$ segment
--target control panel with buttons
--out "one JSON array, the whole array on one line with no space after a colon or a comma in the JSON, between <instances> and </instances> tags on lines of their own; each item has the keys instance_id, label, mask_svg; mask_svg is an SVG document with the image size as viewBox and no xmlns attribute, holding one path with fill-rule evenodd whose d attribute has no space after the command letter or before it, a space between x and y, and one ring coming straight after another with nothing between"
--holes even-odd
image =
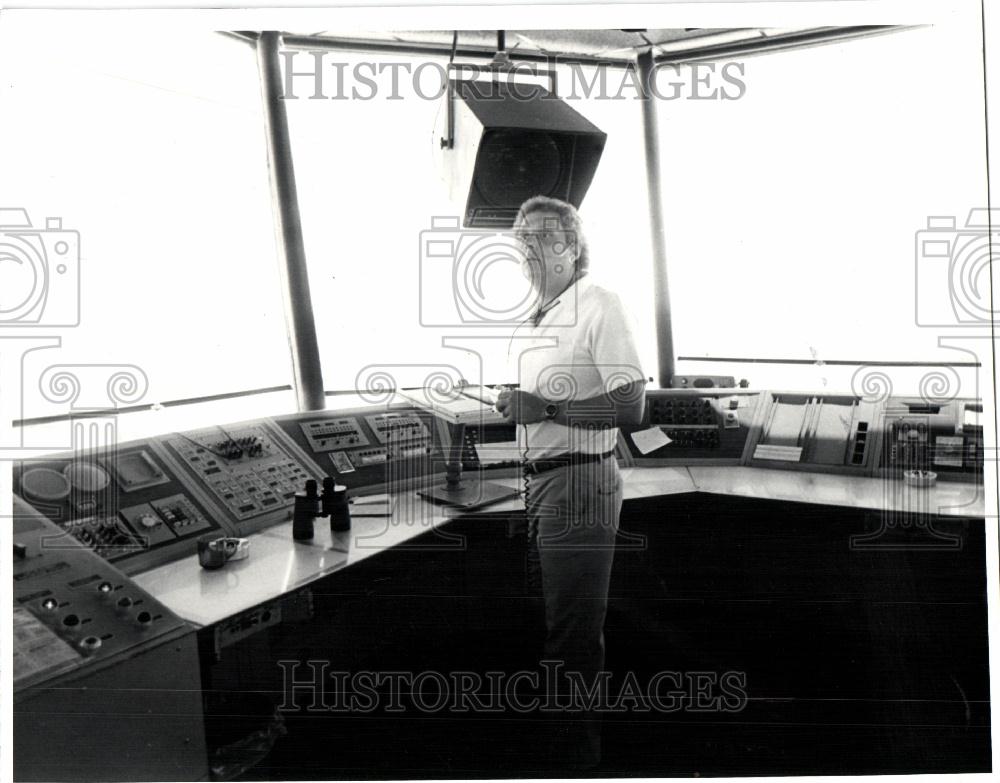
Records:
<instances>
[{"instance_id":1,"label":"control panel with buttons","mask_svg":"<svg viewBox=\"0 0 1000 783\"><path fill-rule=\"evenodd\" d=\"M229 523L236 535L243 535L287 518L294 504L295 493L301 490L308 479L322 480L322 476L314 464L291 443L270 428L267 422L254 422L172 435L164 439L165 445L217 504L224 508Z\"/></svg>"},{"instance_id":2,"label":"control panel with buttons","mask_svg":"<svg viewBox=\"0 0 1000 783\"><path fill-rule=\"evenodd\" d=\"M369 444L369 440L362 431L356 417L330 417L300 423L301 430L313 452L318 453L341 449L362 447Z\"/></svg>"},{"instance_id":3,"label":"control panel with buttons","mask_svg":"<svg viewBox=\"0 0 1000 783\"><path fill-rule=\"evenodd\" d=\"M187 626L164 606L99 556L92 549L40 514L20 498L14 498L14 533L15 553L13 569L14 621L14 689L26 687L118 654L152 644L167 635L185 630Z\"/></svg>"},{"instance_id":4,"label":"control panel with buttons","mask_svg":"<svg viewBox=\"0 0 1000 783\"><path fill-rule=\"evenodd\" d=\"M418 458L431 452L431 432L427 422L414 412L410 413L388 413L365 416L365 420L385 449L387 459L397 459Z\"/></svg>"},{"instance_id":5,"label":"control panel with buttons","mask_svg":"<svg viewBox=\"0 0 1000 783\"><path fill-rule=\"evenodd\" d=\"M890 477L897 477L910 470L934 471L941 480L982 481L984 461L983 406L981 400L961 399L930 401L920 398L889 398L881 412L883 436L879 474Z\"/></svg>"},{"instance_id":6,"label":"control panel with buttons","mask_svg":"<svg viewBox=\"0 0 1000 783\"><path fill-rule=\"evenodd\" d=\"M725 389L714 391L686 389L647 389L645 415L641 427L622 432L620 439L621 451L632 464L649 466L679 464L739 464L743 457L759 394Z\"/></svg>"},{"instance_id":7,"label":"control panel with buttons","mask_svg":"<svg viewBox=\"0 0 1000 783\"><path fill-rule=\"evenodd\" d=\"M65 532L93 550L97 554L110 561L115 561L130 554L137 554L149 549L150 540L144 540L118 514L114 516L96 516L73 520L64 526Z\"/></svg>"},{"instance_id":8,"label":"control panel with buttons","mask_svg":"<svg viewBox=\"0 0 1000 783\"><path fill-rule=\"evenodd\" d=\"M59 539L78 542L127 573L136 573L195 552L198 535L215 531L228 532L203 498L199 500L156 440L122 445L110 453L99 458L89 454L58 455L14 464L15 492L60 528ZM57 480L65 476L65 487ZM59 546L58 539L49 544Z\"/></svg>"},{"instance_id":9,"label":"control panel with buttons","mask_svg":"<svg viewBox=\"0 0 1000 783\"><path fill-rule=\"evenodd\" d=\"M704 425L715 426L717 422L712 400L704 397L684 398L661 397L653 394L648 401L649 424L654 425L676 425L691 426Z\"/></svg>"},{"instance_id":10,"label":"control panel with buttons","mask_svg":"<svg viewBox=\"0 0 1000 783\"><path fill-rule=\"evenodd\" d=\"M351 409L335 413L328 411L274 418L274 424L301 449L310 455L323 471L350 487L351 493L399 491L419 484L424 476L443 472L444 460L440 422L430 414L408 405L390 405Z\"/></svg>"},{"instance_id":11,"label":"control panel with buttons","mask_svg":"<svg viewBox=\"0 0 1000 783\"><path fill-rule=\"evenodd\" d=\"M194 532L209 530L211 526L202 513L182 493L135 506L122 509L120 513L137 535L146 545L152 545Z\"/></svg>"}]
</instances>

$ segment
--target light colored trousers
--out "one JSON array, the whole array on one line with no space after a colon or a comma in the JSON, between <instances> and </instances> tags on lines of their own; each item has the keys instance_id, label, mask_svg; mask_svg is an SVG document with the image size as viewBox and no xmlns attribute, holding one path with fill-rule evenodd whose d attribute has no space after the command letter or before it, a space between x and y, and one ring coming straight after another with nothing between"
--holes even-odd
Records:
<instances>
[{"instance_id":1,"label":"light colored trousers","mask_svg":"<svg viewBox=\"0 0 1000 783\"><path fill-rule=\"evenodd\" d=\"M578 672L588 689L604 665L604 627L615 544L623 498L621 476L614 456L595 462L561 467L526 478L526 505L529 528L529 570L533 560L540 566L546 621L545 660L561 662L565 672ZM571 765L590 766L600 761L600 715L584 709L580 712L569 711L560 716L568 720L556 738ZM560 701L566 701L567 682L560 680Z\"/></svg>"}]
</instances>

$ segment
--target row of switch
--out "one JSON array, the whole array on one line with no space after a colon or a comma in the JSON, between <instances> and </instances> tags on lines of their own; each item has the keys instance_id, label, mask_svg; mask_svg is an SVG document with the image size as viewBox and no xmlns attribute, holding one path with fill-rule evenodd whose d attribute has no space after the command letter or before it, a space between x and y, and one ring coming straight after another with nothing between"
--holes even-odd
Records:
<instances>
[{"instance_id":1,"label":"row of switch","mask_svg":"<svg viewBox=\"0 0 1000 783\"><path fill-rule=\"evenodd\" d=\"M650 424L712 424L717 423L715 413L710 401L702 398L673 400L652 398L649 402L649 418Z\"/></svg>"},{"instance_id":2,"label":"row of switch","mask_svg":"<svg viewBox=\"0 0 1000 783\"><path fill-rule=\"evenodd\" d=\"M854 447L851 456L851 464L856 465L863 465L866 449L868 430L868 424L865 422L859 422L857 428L855 436Z\"/></svg>"},{"instance_id":3,"label":"row of switch","mask_svg":"<svg viewBox=\"0 0 1000 783\"><path fill-rule=\"evenodd\" d=\"M389 416L370 416L366 418L380 442L384 444L409 440L429 440L429 434L425 424L419 417L414 415L400 416L387 415Z\"/></svg>"},{"instance_id":4,"label":"row of switch","mask_svg":"<svg viewBox=\"0 0 1000 783\"><path fill-rule=\"evenodd\" d=\"M366 436L362 432L357 421L353 417L337 419L326 419L300 423L300 427L313 452L324 452L346 447L368 446L369 442Z\"/></svg>"},{"instance_id":5,"label":"row of switch","mask_svg":"<svg viewBox=\"0 0 1000 783\"><path fill-rule=\"evenodd\" d=\"M664 432L672 441L681 445L708 448L717 448L720 444L720 439L718 430L714 429L672 429Z\"/></svg>"},{"instance_id":6,"label":"row of switch","mask_svg":"<svg viewBox=\"0 0 1000 783\"><path fill-rule=\"evenodd\" d=\"M120 555L142 551L145 547L142 541L132 533L118 517L109 517L105 518L76 520L65 525L64 529L78 541L99 555L107 559L115 558Z\"/></svg>"},{"instance_id":7,"label":"row of switch","mask_svg":"<svg viewBox=\"0 0 1000 783\"><path fill-rule=\"evenodd\" d=\"M238 518L242 519L271 509L292 506L295 490L308 476L302 467L289 458L279 463L237 474L220 477L209 483L213 490Z\"/></svg>"}]
</instances>

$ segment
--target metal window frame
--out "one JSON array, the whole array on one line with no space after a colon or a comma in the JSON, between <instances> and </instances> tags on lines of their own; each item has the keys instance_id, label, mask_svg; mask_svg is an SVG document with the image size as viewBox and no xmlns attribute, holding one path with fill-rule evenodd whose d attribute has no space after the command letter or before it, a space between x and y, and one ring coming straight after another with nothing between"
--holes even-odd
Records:
<instances>
[{"instance_id":1,"label":"metal window frame","mask_svg":"<svg viewBox=\"0 0 1000 783\"><path fill-rule=\"evenodd\" d=\"M300 412L325 409L325 396L299 213L287 115L281 94L282 76L278 53L282 49L323 51L328 50L403 54L414 56L474 59L492 59L496 52L492 47L477 45L450 46L432 43L341 38L333 36L286 35L276 31L254 32L236 31L223 34L256 47L266 125L268 155L277 244L284 294L286 320L292 357L294 386ZM637 69L640 79L647 194L653 255L655 321L657 330L657 382L661 388L669 388L675 367L662 196L655 93L650 87L659 66L792 50L910 29L912 26L876 25L871 26L827 27L731 42L703 45L672 53L658 52L655 44L636 52L635 58L610 58L577 54L544 53L508 50L509 59L537 63L578 65L602 68Z\"/></svg>"}]
</instances>

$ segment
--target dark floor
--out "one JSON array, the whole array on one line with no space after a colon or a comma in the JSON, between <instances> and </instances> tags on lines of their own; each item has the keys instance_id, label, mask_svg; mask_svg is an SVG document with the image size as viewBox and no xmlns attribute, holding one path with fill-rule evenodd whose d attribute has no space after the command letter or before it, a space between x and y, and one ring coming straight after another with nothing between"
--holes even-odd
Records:
<instances>
[{"instance_id":1,"label":"dark floor","mask_svg":"<svg viewBox=\"0 0 1000 783\"><path fill-rule=\"evenodd\" d=\"M535 667L542 633L540 599L523 585L523 539L508 535L510 519L454 523L467 538L460 553L430 546L426 551L388 553L312 587L314 615L307 623L284 623L267 636L224 651L219 663L204 673L210 695L209 746L222 749L226 776L249 780L314 779L861 774L989 771L991 755L983 520L939 522L937 527L959 538L961 548L927 547L926 527L913 527L912 546L852 549L850 535L878 529L879 519L840 509L690 495L626 504L607 620L607 669L614 674L609 692L619 694L626 676L643 685L659 672L678 672L686 685L701 676L701 709L691 688L676 710L649 709L639 700L603 717L603 760L589 771L569 767L547 742L558 721L535 712L457 713L446 708L424 713L408 701L401 713L285 710L284 733L276 742L233 748L283 696L276 661L326 660L331 671L508 672ZM725 703L717 700L725 673L742 683Z\"/></svg>"}]
</instances>

